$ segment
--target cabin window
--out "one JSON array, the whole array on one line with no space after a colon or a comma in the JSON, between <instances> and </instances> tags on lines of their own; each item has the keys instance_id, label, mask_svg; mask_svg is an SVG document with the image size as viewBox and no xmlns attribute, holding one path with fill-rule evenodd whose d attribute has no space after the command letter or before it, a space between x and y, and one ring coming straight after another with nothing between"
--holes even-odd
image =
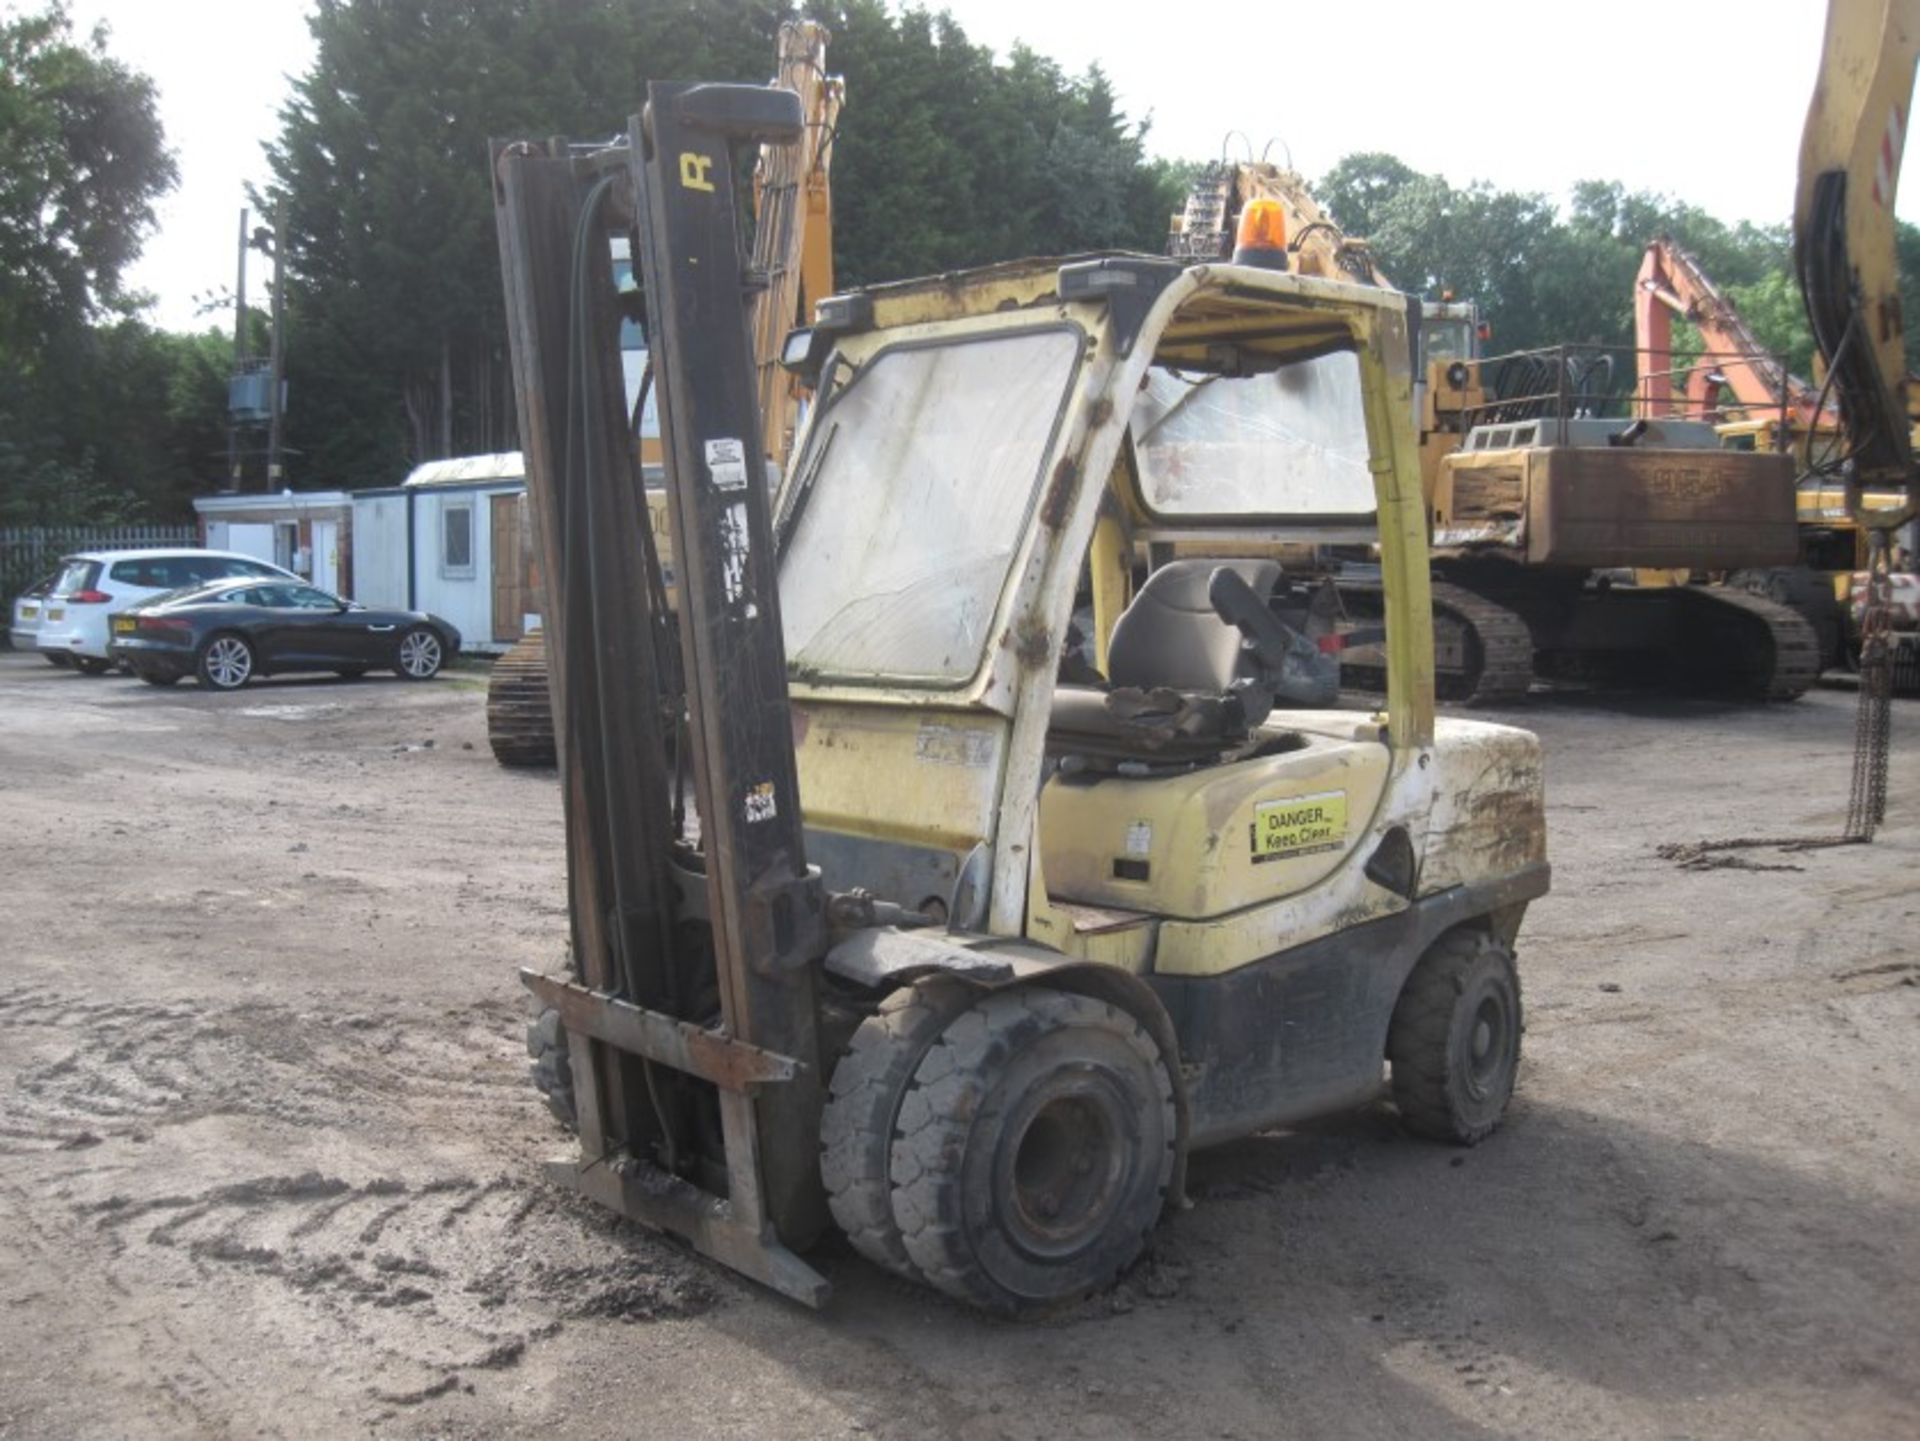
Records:
<instances>
[{"instance_id":1,"label":"cabin window","mask_svg":"<svg viewBox=\"0 0 1920 1441\"><path fill-rule=\"evenodd\" d=\"M474 528L473 507L470 502L444 504L442 508L440 571L444 578L471 578L474 574Z\"/></svg>"}]
</instances>

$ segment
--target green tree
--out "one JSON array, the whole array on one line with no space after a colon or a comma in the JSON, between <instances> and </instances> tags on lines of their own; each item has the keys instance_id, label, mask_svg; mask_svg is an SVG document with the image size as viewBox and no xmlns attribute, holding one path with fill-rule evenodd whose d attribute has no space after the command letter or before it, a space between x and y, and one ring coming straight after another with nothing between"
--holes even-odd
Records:
<instances>
[{"instance_id":1,"label":"green tree","mask_svg":"<svg viewBox=\"0 0 1920 1441\"><path fill-rule=\"evenodd\" d=\"M120 282L154 222L154 202L177 182L177 169L163 142L152 82L108 55L106 29L97 27L84 42L76 40L64 0L54 0L44 12L0 20L0 358L28 362L51 336L126 305Z\"/></svg>"},{"instance_id":2,"label":"green tree","mask_svg":"<svg viewBox=\"0 0 1920 1441\"><path fill-rule=\"evenodd\" d=\"M136 304L122 282L154 222L154 204L178 178L156 115L153 83L109 55L105 28L77 40L65 3L56 0L42 11L0 19L0 519L17 522L102 521L176 509L182 481L161 461L169 446L168 397L173 394L172 363L161 337L129 317Z\"/></svg>"},{"instance_id":3,"label":"green tree","mask_svg":"<svg viewBox=\"0 0 1920 1441\"><path fill-rule=\"evenodd\" d=\"M416 460L516 444L485 147L492 136L614 136L640 104L648 77L765 82L785 5L764 0L499 0L319 0L310 22L318 45L312 71L297 80L268 156L272 177L260 203L288 203L290 442L305 453L304 478L351 486L390 482ZM1145 125L1122 117L1105 76L1066 77L1053 62L1021 48L1000 63L944 13L893 12L879 0L810 6L830 30L829 66L846 77L849 97L833 148L836 260L842 283L861 284L1027 254L1120 245L1158 250L1177 191L1169 168L1144 158Z\"/></svg>"}]
</instances>

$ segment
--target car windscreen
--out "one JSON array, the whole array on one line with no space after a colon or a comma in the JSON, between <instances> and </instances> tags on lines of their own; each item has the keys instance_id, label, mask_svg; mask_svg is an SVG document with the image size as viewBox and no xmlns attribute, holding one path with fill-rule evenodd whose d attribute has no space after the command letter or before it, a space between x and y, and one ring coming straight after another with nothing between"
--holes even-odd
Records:
<instances>
[{"instance_id":1,"label":"car windscreen","mask_svg":"<svg viewBox=\"0 0 1920 1441\"><path fill-rule=\"evenodd\" d=\"M798 465L779 580L789 668L798 676L887 677L934 684L963 682L982 664L1002 587L1026 526L1083 341L1079 330L1057 327L935 344L894 346L870 357L821 407Z\"/></svg>"},{"instance_id":2,"label":"car windscreen","mask_svg":"<svg viewBox=\"0 0 1920 1441\"><path fill-rule=\"evenodd\" d=\"M52 596L65 596L79 591L91 589L97 581L101 568L100 562L77 558L69 558L63 562L49 592Z\"/></svg>"}]
</instances>

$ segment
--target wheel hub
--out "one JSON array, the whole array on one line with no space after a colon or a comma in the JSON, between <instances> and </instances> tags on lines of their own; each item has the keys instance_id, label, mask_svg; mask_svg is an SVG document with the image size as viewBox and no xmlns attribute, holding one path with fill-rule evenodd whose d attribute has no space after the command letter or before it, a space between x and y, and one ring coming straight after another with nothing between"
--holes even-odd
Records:
<instances>
[{"instance_id":1,"label":"wheel hub","mask_svg":"<svg viewBox=\"0 0 1920 1441\"><path fill-rule=\"evenodd\" d=\"M1012 1143L1003 1155L1004 1199L1009 1232L1031 1255L1053 1258L1068 1256L1098 1239L1125 1190L1124 1123L1110 1089L1099 1077L1086 1077L1063 1087L1046 1087L1047 1095L1029 1098L1024 1123L1008 1130Z\"/></svg>"}]
</instances>

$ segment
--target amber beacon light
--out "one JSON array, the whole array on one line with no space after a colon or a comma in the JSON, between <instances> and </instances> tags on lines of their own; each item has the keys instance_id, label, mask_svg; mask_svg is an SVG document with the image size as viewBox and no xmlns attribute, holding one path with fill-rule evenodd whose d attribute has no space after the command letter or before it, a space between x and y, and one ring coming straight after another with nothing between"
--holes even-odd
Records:
<instances>
[{"instance_id":1,"label":"amber beacon light","mask_svg":"<svg viewBox=\"0 0 1920 1441\"><path fill-rule=\"evenodd\" d=\"M1233 259L1235 264L1247 264L1279 269L1288 269L1285 212L1280 202L1272 199L1256 199L1246 203L1239 220Z\"/></svg>"}]
</instances>

